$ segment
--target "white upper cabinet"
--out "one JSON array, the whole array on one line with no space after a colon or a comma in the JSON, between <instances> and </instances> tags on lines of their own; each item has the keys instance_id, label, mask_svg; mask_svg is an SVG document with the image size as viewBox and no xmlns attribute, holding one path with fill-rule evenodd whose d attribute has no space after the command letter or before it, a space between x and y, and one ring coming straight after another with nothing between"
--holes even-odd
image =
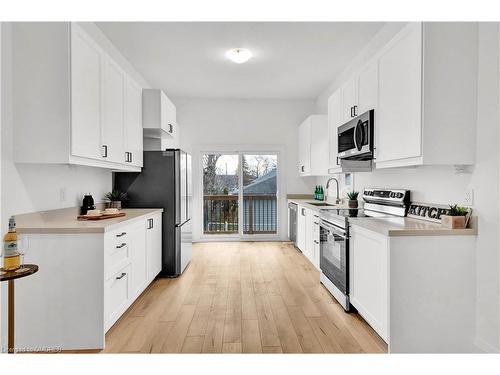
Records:
<instances>
[{"instance_id":1,"label":"white upper cabinet","mask_svg":"<svg viewBox=\"0 0 500 375\"><path fill-rule=\"evenodd\" d=\"M299 163L298 167L300 175L310 175L311 171L310 167L311 163L311 125L310 116L299 126L298 135L298 151Z\"/></svg>"},{"instance_id":2,"label":"white upper cabinet","mask_svg":"<svg viewBox=\"0 0 500 375\"><path fill-rule=\"evenodd\" d=\"M342 124L347 122L352 118L359 114L357 111L357 91L358 81L357 77L354 77L346 83L341 89L342 93Z\"/></svg>"},{"instance_id":3,"label":"white upper cabinet","mask_svg":"<svg viewBox=\"0 0 500 375\"><path fill-rule=\"evenodd\" d=\"M328 119L326 115L313 115L311 118L311 161L310 163L311 175L319 176L328 174L329 161L327 156L329 153L328 124Z\"/></svg>"},{"instance_id":4,"label":"white upper cabinet","mask_svg":"<svg viewBox=\"0 0 500 375\"><path fill-rule=\"evenodd\" d=\"M329 154L328 135L328 124L326 115L311 115L299 126L298 137L299 135L298 143L299 165L299 174L304 176L319 175L326 175L328 172L328 158L325 156Z\"/></svg>"},{"instance_id":5,"label":"white upper cabinet","mask_svg":"<svg viewBox=\"0 0 500 375\"><path fill-rule=\"evenodd\" d=\"M420 165L472 165L475 160L475 137L477 77L477 23L410 23L386 45L379 55L379 96L375 126L377 159L376 168L398 167Z\"/></svg>"},{"instance_id":6,"label":"white upper cabinet","mask_svg":"<svg viewBox=\"0 0 500 375\"><path fill-rule=\"evenodd\" d=\"M75 23L15 23L13 27L13 40L16 47L13 57L13 83L18 89L13 96L15 125L14 129L15 161L22 163L43 163L76 164L128 171L139 171L142 164L142 117L142 103L140 87L135 87L135 91L129 91L130 76L124 70L98 42L99 38L98 31L93 36L83 27Z\"/></svg>"},{"instance_id":7,"label":"white upper cabinet","mask_svg":"<svg viewBox=\"0 0 500 375\"><path fill-rule=\"evenodd\" d=\"M119 163L126 163L126 158L124 148L124 105L125 83L125 74L116 63L107 57L104 64L103 85L102 127L103 158L112 162Z\"/></svg>"},{"instance_id":8,"label":"white upper cabinet","mask_svg":"<svg viewBox=\"0 0 500 375\"><path fill-rule=\"evenodd\" d=\"M477 23L452 23L434 22L430 23L409 23L375 54L371 60L332 94L328 101L329 143L329 173L341 173L337 161L337 128L351 119L369 110L374 110L375 167L382 168L428 165L472 165L475 160L475 126L477 111L477 58L478 54Z\"/></svg>"},{"instance_id":9,"label":"white upper cabinet","mask_svg":"<svg viewBox=\"0 0 500 375\"><path fill-rule=\"evenodd\" d=\"M342 93L341 89L339 89L333 93L328 100L328 122L329 144L329 158L328 173L341 173L340 162L338 156L338 128L342 123Z\"/></svg>"},{"instance_id":10,"label":"white upper cabinet","mask_svg":"<svg viewBox=\"0 0 500 375\"><path fill-rule=\"evenodd\" d=\"M377 108L378 98L378 63L376 59L374 59L363 68L358 76L358 80L357 101L355 110L357 115L359 115L370 110L373 110Z\"/></svg>"},{"instance_id":11,"label":"white upper cabinet","mask_svg":"<svg viewBox=\"0 0 500 375\"><path fill-rule=\"evenodd\" d=\"M177 140L178 142L178 127L176 117L176 107L163 91L158 89L145 89L143 92L143 120L144 136L148 138L160 138L167 141L162 143L173 147Z\"/></svg>"},{"instance_id":12,"label":"white upper cabinet","mask_svg":"<svg viewBox=\"0 0 500 375\"><path fill-rule=\"evenodd\" d=\"M143 140L142 117L142 87L130 78L126 79L125 94L125 102L124 131L125 133L124 146L126 161L134 166L143 167Z\"/></svg>"},{"instance_id":13,"label":"white upper cabinet","mask_svg":"<svg viewBox=\"0 0 500 375\"><path fill-rule=\"evenodd\" d=\"M93 159L101 159L101 82L104 53L98 45L85 33L78 27L74 27L71 36L71 151L73 155Z\"/></svg>"},{"instance_id":14,"label":"white upper cabinet","mask_svg":"<svg viewBox=\"0 0 500 375\"><path fill-rule=\"evenodd\" d=\"M379 69L380 79L379 94L378 123L374 125L378 127L377 163L387 161L421 156L421 81L422 37L420 24L414 24L398 39L392 43L380 57L379 62Z\"/></svg>"}]
</instances>

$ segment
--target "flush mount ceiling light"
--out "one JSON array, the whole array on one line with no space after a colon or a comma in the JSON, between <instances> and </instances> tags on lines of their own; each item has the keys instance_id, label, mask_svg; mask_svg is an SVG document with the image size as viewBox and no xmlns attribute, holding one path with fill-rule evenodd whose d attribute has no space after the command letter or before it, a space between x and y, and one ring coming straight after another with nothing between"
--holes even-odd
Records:
<instances>
[{"instance_id":1,"label":"flush mount ceiling light","mask_svg":"<svg viewBox=\"0 0 500 375\"><path fill-rule=\"evenodd\" d=\"M234 62L239 64L247 62L252 56L252 52L250 50L243 48L235 48L226 52L226 57L230 60Z\"/></svg>"}]
</instances>

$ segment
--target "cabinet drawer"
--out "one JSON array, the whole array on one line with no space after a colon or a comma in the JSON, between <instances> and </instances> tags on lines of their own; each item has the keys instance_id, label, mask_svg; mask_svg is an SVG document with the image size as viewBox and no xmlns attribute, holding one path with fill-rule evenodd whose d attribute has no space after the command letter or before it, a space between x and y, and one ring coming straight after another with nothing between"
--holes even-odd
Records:
<instances>
[{"instance_id":1,"label":"cabinet drawer","mask_svg":"<svg viewBox=\"0 0 500 375\"><path fill-rule=\"evenodd\" d=\"M105 276L109 277L111 273L116 272L116 268L121 266L130 259L130 241L128 228L122 228L122 229L107 233L105 237L104 254Z\"/></svg>"},{"instance_id":2,"label":"cabinet drawer","mask_svg":"<svg viewBox=\"0 0 500 375\"><path fill-rule=\"evenodd\" d=\"M112 275L105 283L104 300L105 324L105 330L107 331L116 321L128 307L130 296L130 266L128 265Z\"/></svg>"}]
</instances>

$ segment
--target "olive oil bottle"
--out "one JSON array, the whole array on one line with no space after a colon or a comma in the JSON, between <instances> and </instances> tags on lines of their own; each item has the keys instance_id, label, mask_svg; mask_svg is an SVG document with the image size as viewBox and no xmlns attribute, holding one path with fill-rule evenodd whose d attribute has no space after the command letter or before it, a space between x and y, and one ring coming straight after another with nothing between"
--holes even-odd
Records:
<instances>
[{"instance_id":1,"label":"olive oil bottle","mask_svg":"<svg viewBox=\"0 0 500 375\"><path fill-rule=\"evenodd\" d=\"M9 220L9 231L5 234L4 239L4 252L3 256L4 260L3 265L3 269L8 271L18 269L20 266L20 255L18 251L18 235L16 231L16 224L13 216Z\"/></svg>"}]
</instances>

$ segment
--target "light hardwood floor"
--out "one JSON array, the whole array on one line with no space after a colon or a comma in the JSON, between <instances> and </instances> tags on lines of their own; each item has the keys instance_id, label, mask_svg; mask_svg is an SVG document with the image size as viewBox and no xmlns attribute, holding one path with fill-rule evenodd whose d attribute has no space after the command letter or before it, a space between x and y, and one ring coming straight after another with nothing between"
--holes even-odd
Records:
<instances>
[{"instance_id":1,"label":"light hardwood floor","mask_svg":"<svg viewBox=\"0 0 500 375\"><path fill-rule=\"evenodd\" d=\"M226 242L222 243L198 243L193 246L193 260L181 277L174 279L158 279L147 289L106 335L105 353L130 353L135 352L152 353L387 353L387 346L373 330L356 314L346 314L319 282L319 273L309 261L289 243L273 242Z\"/></svg>"}]
</instances>

